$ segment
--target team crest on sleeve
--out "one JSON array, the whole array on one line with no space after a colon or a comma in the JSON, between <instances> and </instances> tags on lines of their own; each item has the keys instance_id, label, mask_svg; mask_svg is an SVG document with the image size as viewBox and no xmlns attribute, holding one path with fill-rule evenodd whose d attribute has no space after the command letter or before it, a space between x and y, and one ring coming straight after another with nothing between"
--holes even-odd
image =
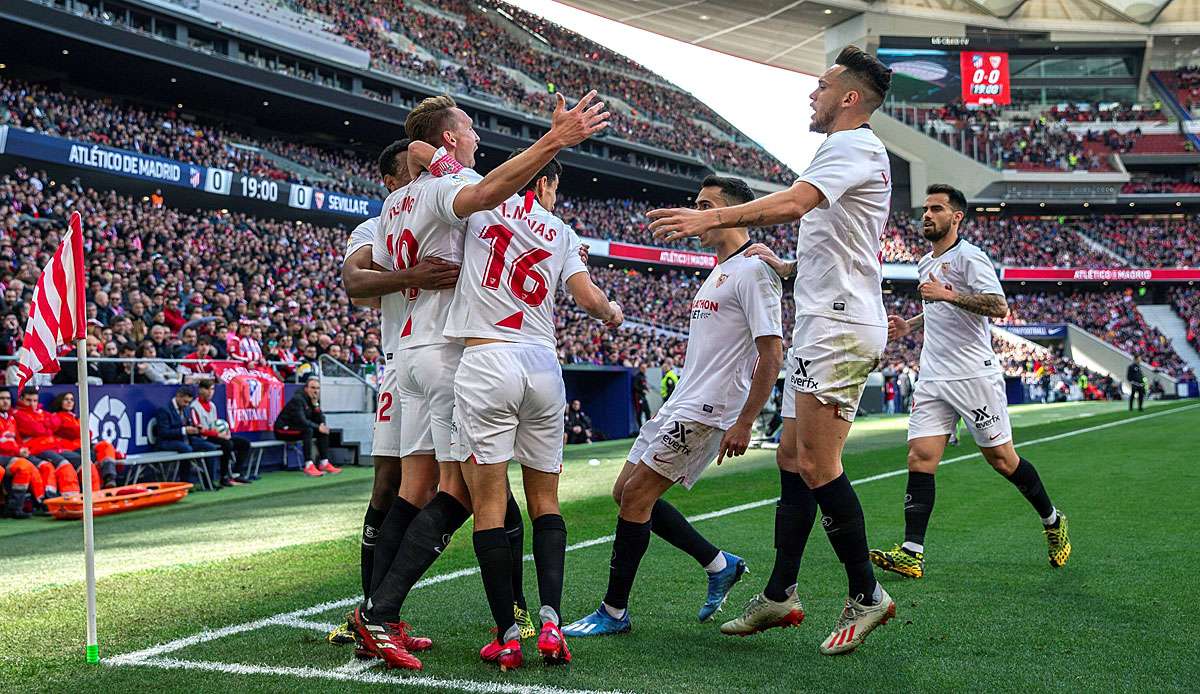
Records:
<instances>
[{"instance_id":1,"label":"team crest on sleeve","mask_svg":"<svg viewBox=\"0 0 1200 694\"><path fill-rule=\"evenodd\" d=\"M723 272L718 278L715 284L716 287L720 287L729 277L729 275Z\"/></svg>"}]
</instances>

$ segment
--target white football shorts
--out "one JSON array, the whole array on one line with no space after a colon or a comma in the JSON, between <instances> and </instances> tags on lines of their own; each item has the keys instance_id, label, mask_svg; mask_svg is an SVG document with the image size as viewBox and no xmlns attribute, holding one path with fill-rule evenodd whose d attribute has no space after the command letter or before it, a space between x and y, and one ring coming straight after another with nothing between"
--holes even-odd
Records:
<instances>
[{"instance_id":1,"label":"white football shorts","mask_svg":"<svg viewBox=\"0 0 1200 694\"><path fill-rule=\"evenodd\" d=\"M478 464L497 464L514 460L524 466L547 473L558 474L562 470L566 400L561 368L555 350L539 345L508 343L491 343L465 349L454 381L456 445L464 454L473 454Z\"/></svg>"},{"instance_id":2,"label":"white football shorts","mask_svg":"<svg viewBox=\"0 0 1200 694\"><path fill-rule=\"evenodd\" d=\"M407 349L396 353L398 387L400 396L400 456L433 453L439 462L455 461L451 445L453 422L455 376L464 347L456 343L445 343Z\"/></svg>"},{"instance_id":3,"label":"white football shorts","mask_svg":"<svg viewBox=\"0 0 1200 694\"><path fill-rule=\"evenodd\" d=\"M687 420L681 417L676 417L668 401L657 414L643 425L629 453L627 460L632 463L646 465L662 476L690 490L708 466L717 456L725 431L710 425Z\"/></svg>"},{"instance_id":4,"label":"white football shorts","mask_svg":"<svg viewBox=\"0 0 1200 694\"><path fill-rule=\"evenodd\" d=\"M397 362L393 361L384 366L379 388L376 417L373 430L372 455L402 457L402 414L398 384Z\"/></svg>"},{"instance_id":5,"label":"white football shorts","mask_svg":"<svg viewBox=\"0 0 1200 694\"><path fill-rule=\"evenodd\" d=\"M781 415L786 418L795 418L795 396L796 392L813 394L821 403L837 405L840 418L853 423L866 384L868 375L877 368L886 343L887 331L886 327L849 323L818 316L799 316L794 330L792 345L786 360L786 380Z\"/></svg>"},{"instance_id":6,"label":"white football shorts","mask_svg":"<svg viewBox=\"0 0 1200 694\"><path fill-rule=\"evenodd\" d=\"M931 436L953 434L958 416L962 418L980 448L996 447L1012 441L1011 425L1008 413L1004 377L999 374L981 377L946 381L918 380L914 390L908 428L908 440Z\"/></svg>"}]
</instances>

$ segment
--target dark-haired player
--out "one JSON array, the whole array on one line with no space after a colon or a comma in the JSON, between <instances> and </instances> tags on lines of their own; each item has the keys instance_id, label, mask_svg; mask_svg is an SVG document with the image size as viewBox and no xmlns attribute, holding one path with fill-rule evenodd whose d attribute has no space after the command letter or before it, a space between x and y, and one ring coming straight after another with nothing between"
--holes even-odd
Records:
<instances>
[{"instance_id":1,"label":"dark-haired player","mask_svg":"<svg viewBox=\"0 0 1200 694\"><path fill-rule=\"evenodd\" d=\"M581 241L553 212L562 167L553 159L523 189L495 209L475 213L469 217L463 257L463 276L449 310L445 335L464 340L465 348L454 379L455 423L462 447L472 455L461 467L473 501L474 525L473 542L489 606L497 628L496 638L480 649L481 658L508 671L523 664L519 627L514 618L514 568L505 523L510 499L507 469L510 461L520 464L533 534L533 550L540 602L538 650L548 664L564 664L572 659L559 625L564 574L567 531L557 497L564 442L565 389L557 353L554 311L556 287L561 285L587 314L615 327L623 321L622 309L593 284L581 254Z\"/></svg>"},{"instance_id":2,"label":"dark-haired player","mask_svg":"<svg viewBox=\"0 0 1200 694\"><path fill-rule=\"evenodd\" d=\"M892 185L887 151L867 122L890 88L891 74L876 58L852 45L840 52L833 66L822 74L810 98L813 111L810 130L828 135L793 187L731 208L657 210L650 212L656 237L671 239L700 235L709 229L780 224L800 220L796 261L784 263L765 247L752 248L749 254L762 256L782 276L795 275L796 324L788 360L788 376L783 407L784 427L777 459L781 472L781 495L775 522L776 565L763 593L750 600L741 616L721 626L723 634L744 635L801 622L804 614L795 586L802 555L819 506L823 514L822 525L847 575L849 596L831 634L819 647L823 654L847 653L858 647L871 631L895 614L895 603L875 579L870 562L862 509L842 466L841 453L870 372L876 368L886 343L887 325L881 294L880 240L889 212Z\"/></svg>"},{"instance_id":3,"label":"dark-haired player","mask_svg":"<svg viewBox=\"0 0 1200 694\"><path fill-rule=\"evenodd\" d=\"M933 248L918 263L921 296L925 304L923 313L907 320L889 315L889 339L900 338L923 328L925 332L920 361L920 376L914 392L908 432L908 482L904 501L905 541L889 550L871 550L871 560L883 569L914 578L923 577L925 536L935 497L934 476L958 417L963 419L988 463L1026 497L1042 520L1050 565L1057 568L1065 564L1071 553L1066 516L1055 510L1034 466L1015 452L1007 408L1004 378L992 346L989 318L1002 318L1009 312L1005 296L990 260L981 249L958 236L968 202L962 192L945 183L928 186L923 215L923 234Z\"/></svg>"},{"instance_id":4,"label":"dark-haired player","mask_svg":"<svg viewBox=\"0 0 1200 694\"><path fill-rule=\"evenodd\" d=\"M351 232L343 259L342 278L345 289L354 305L379 307L381 338L386 362L380 385L372 443L374 479L370 501L363 523L360 558L361 584L365 598L383 576L373 577L376 564L387 571L399 545L399 538L386 538L381 541L380 531L387 518L400 486L400 441L397 381L394 359L400 330L398 322L403 309L402 294L409 289L434 290L454 287L459 266L436 258L426 258L410 267L389 272L373 268L372 245L379 222L379 216L363 221ZM389 193L407 186L412 180L407 163L408 138L390 143L378 158L379 171L383 182ZM329 632L327 639L334 644L353 643L353 636L347 623Z\"/></svg>"},{"instance_id":5,"label":"dark-haired player","mask_svg":"<svg viewBox=\"0 0 1200 694\"><path fill-rule=\"evenodd\" d=\"M782 364L781 281L773 269L758 259L743 255L750 245L748 228L710 229L700 237L702 245L715 249L719 261L693 299L685 363L687 367L672 395L655 416L643 426L613 487L613 497L620 507L613 546L607 592L597 611L565 627L564 634L583 637L629 632L628 600L636 573L653 532L691 556L708 574L708 592L698 616L701 622L707 621L723 604L731 588L747 570L742 558L719 549L702 536L675 507L660 497L676 483L690 489L713 460L742 455L749 444L751 427L770 395ZM725 208L755 199L749 187L739 179L711 176L704 180L695 201L698 210Z\"/></svg>"}]
</instances>

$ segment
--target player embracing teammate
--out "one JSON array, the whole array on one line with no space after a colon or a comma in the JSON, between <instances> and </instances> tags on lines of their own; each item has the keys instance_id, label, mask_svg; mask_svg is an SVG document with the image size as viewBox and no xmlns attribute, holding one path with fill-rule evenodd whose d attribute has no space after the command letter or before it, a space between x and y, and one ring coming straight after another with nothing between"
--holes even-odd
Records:
<instances>
[{"instance_id":1,"label":"player embracing teammate","mask_svg":"<svg viewBox=\"0 0 1200 694\"><path fill-rule=\"evenodd\" d=\"M399 331L395 362L400 434L395 454L401 458L402 471L399 497L391 505L379 533L376 548L399 545L389 565L376 562L371 595L348 616L361 654L382 658L389 667L420 669L422 664L411 652L430 647L430 640L411 637L398 614L410 590L441 553L450 537L471 516L472 498L460 466L470 453L453 444L456 377L464 347L459 337L445 334L455 290L409 290L403 294L399 317L392 323ZM606 126L608 115L591 92L569 111L560 95L547 135L482 178L472 170L479 139L470 117L448 96L430 97L417 106L406 120L406 132L415 142L409 149L409 172L417 171L416 161L440 176L425 172L387 197L372 249L374 264L384 270L403 270L434 256L454 265L462 260L467 219L473 214L501 206L539 174L561 149L577 144ZM505 508L501 522L510 579L521 559L519 532L520 515L505 486L499 503ZM522 272L529 271L535 260L531 254L516 264ZM435 146L445 152L437 162L429 160ZM413 152L417 142L425 142L421 158ZM514 618L513 598L504 608ZM508 596L519 593L510 585Z\"/></svg>"},{"instance_id":2,"label":"player embracing teammate","mask_svg":"<svg viewBox=\"0 0 1200 694\"><path fill-rule=\"evenodd\" d=\"M836 654L854 651L874 629L895 615L895 603L875 579L869 557L862 507L842 466L841 453L870 372L875 369L886 343L887 323L881 292L880 239L889 213L892 188L887 150L867 123L890 88L891 72L875 58L855 46L848 46L819 78L817 89L810 95L813 111L810 130L828 135L793 187L745 204L702 210L676 209L651 211L655 236L669 240L701 235L712 229L772 225L800 221L796 261L784 264L766 247L753 247L748 253L762 257L782 276L795 276L796 322L788 360L781 443L777 453L781 482L781 497L776 510L775 534L776 562L763 593L750 600L741 616L722 625L721 632L738 636L800 623L804 615L797 588L798 569L819 507L822 526L847 575L849 596L831 634L820 644L820 653Z\"/></svg>"}]
</instances>

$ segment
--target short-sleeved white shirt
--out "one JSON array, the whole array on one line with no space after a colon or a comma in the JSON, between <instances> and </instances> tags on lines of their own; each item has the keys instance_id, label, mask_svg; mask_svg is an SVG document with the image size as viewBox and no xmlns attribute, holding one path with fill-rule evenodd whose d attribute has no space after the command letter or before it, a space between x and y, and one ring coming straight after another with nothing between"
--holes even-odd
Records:
<instances>
[{"instance_id":1,"label":"short-sleeved white shirt","mask_svg":"<svg viewBox=\"0 0 1200 694\"><path fill-rule=\"evenodd\" d=\"M683 375L668 402L674 411L690 420L727 430L735 423L745 403L757 357L756 338L769 335L782 336L781 311L782 284L777 274L761 260L737 253L714 268L693 299Z\"/></svg>"},{"instance_id":2,"label":"short-sleeved white shirt","mask_svg":"<svg viewBox=\"0 0 1200 694\"><path fill-rule=\"evenodd\" d=\"M882 272L880 241L889 213L892 187L889 161L885 147L872 130L863 127L833 133L819 146L810 165L798 179L813 185L826 199L802 218L798 238L796 279L794 292L797 316L816 315L846 322L877 326L887 325L881 294Z\"/></svg>"},{"instance_id":3,"label":"short-sleeved white shirt","mask_svg":"<svg viewBox=\"0 0 1200 694\"><path fill-rule=\"evenodd\" d=\"M521 343L544 345L552 349L556 347L554 308L556 288L571 276L588 269L579 256L580 240L572 229L530 197L513 196L494 210L474 213L469 217L460 277L444 334L451 338L489 338Z\"/></svg>"},{"instance_id":4,"label":"short-sleeved white shirt","mask_svg":"<svg viewBox=\"0 0 1200 694\"><path fill-rule=\"evenodd\" d=\"M453 211L453 199L464 186L480 181L482 177L470 168L436 178L425 172L408 185L391 193L385 201L372 248L373 259L376 264L391 270L408 268L425 258L436 257L456 264L462 261L465 221L457 218ZM398 293L403 299L396 327L396 351L453 341L443 335L449 308L454 296L454 289L434 290L412 289Z\"/></svg>"},{"instance_id":5,"label":"short-sleeved white shirt","mask_svg":"<svg viewBox=\"0 0 1200 694\"><path fill-rule=\"evenodd\" d=\"M993 351L989 319L945 302L924 302L924 338L920 361L920 379L932 381L956 380L996 375L1002 373L998 358ZM979 248L961 238L952 247L936 258L930 253L921 258L918 264L919 282L928 281L932 275L961 293L1005 295L989 257Z\"/></svg>"},{"instance_id":6,"label":"short-sleeved white shirt","mask_svg":"<svg viewBox=\"0 0 1200 694\"><path fill-rule=\"evenodd\" d=\"M400 321L407 301L404 292L394 292L380 297L380 322L381 344L385 359L389 361L393 359L398 344ZM378 230L380 218L376 217L363 221L351 232L343 258L343 266L350 256L363 247L370 246L374 249L375 239Z\"/></svg>"},{"instance_id":7,"label":"short-sleeved white shirt","mask_svg":"<svg viewBox=\"0 0 1200 694\"><path fill-rule=\"evenodd\" d=\"M343 265L347 262L350 256L355 252L365 246L369 246L373 244L374 239L379 222L380 217L374 217L361 222L351 233L343 257Z\"/></svg>"}]
</instances>

